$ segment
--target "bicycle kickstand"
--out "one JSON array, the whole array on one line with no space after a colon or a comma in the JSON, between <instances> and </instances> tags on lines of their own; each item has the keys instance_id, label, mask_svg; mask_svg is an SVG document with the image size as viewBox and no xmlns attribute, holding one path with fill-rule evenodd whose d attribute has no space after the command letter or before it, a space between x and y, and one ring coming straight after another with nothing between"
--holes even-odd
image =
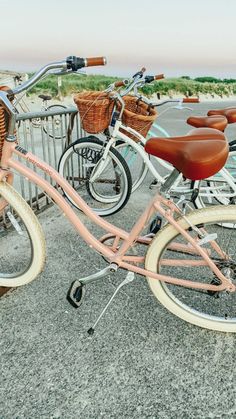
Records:
<instances>
[{"instance_id":1,"label":"bicycle kickstand","mask_svg":"<svg viewBox=\"0 0 236 419\"><path fill-rule=\"evenodd\" d=\"M112 302L119 290L125 285L133 281L134 277L134 272L129 271L126 276L125 278L119 285L116 289L112 296L109 300L105 307L99 316L94 324L88 331L89 336L94 334L95 328L100 320L107 310L109 306Z\"/></svg>"}]
</instances>

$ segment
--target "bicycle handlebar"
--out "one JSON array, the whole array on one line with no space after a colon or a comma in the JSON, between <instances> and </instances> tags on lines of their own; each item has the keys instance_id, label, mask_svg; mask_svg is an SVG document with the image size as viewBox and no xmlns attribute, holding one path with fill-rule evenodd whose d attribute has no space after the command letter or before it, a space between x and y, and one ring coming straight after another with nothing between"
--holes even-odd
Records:
<instances>
[{"instance_id":1,"label":"bicycle handlebar","mask_svg":"<svg viewBox=\"0 0 236 419\"><path fill-rule=\"evenodd\" d=\"M50 63L43 67L26 82L12 89L11 93L18 94L28 89L32 86L39 80L41 79L44 74L52 70L61 70L62 72L66 72L70 70L74 72L84 67L104 65L106 64L106 57L100 57L82 58L74 56L68 56L65 60L57 62Z\"/></svg>"},{"instance_id":2,"label":"bicycle handlebar","mask_svg":"<svg viewBox=\"0 0 236 419\"><path fill-rule=\"evenodd\" d=\"M35 84L47 73L52 70L59 70L55 73L71 72L76 71L84 67L99 65L105 65L106 61L105 57L82 58L74 56L68 56L65 60L57 62L50 63L42 68L27 81L20 85L6 92L0 90L0 103L10 115L8 129L8 135L7 137L9 141L15 141L15 137L14 133L16 122L16 111L11 101L15 94L18 94L28 89Z\"/></svg>"},{"instance_id":3,"label":"bicycle handlebar","mask_svg":"<svg viewBox=\"0 0 236 419\"><path fill-rule=\"evenodd\" d=\"M114 87L120 87L127 86L127 85L129 82L129 80L127 79L123 79L125 80L121 80L114 83Z\"/></svg>"},{"instance_id":4,"label":"bicycle handlebar","mask_svg":"<svg viewBox=\"0 0 236 419\"><path fill-rule=\"evenodd\" d=\"M165 78L164 74L159 74L154 76L154 80L159 80Z\"/></svg>"},{"instance_id":5,"label":"bicycle handlebar","mask_svg":"<svg viewBox=\"0 0 236 419\"><path fill-rule=\"evenodd\" d=\"M151 76L145 76L144 81L146 83L150 83L156 80L164 79L165 78L164 74L157 74L159 75Z\"/></svg>"},{"instance_id":6,"label":"bicycle handlebar","mask_svg":"<svg viewBox=\"0 0 236 419\"><path fill-rule=\"evenodd\" d=\"M85 58L85 67L94 66L103 66L107 64L107 62L106 57L92 57L88 58Z\"/></svg>"},{"instance_id":7,"label":"bicycle handlebar","mask_svg":"<svg viewBox=\"0 0 236 419\"><path fill-rule=\"evenodd\" d=\"M152 102L147 98L144 96L141 95L136 98L139 99L143 101L145 103L151 106L155 107L162 106L168 103L175 103L179 104L184 103L200 103L200 102L199 98L189 98L171 99L167 99L162 101L158 103L156 102ZM190 99L189 101L186 99ZM187 109L185 108L183 107L183 109Z\"/></svg>"},{"instance_id":8,"label":"bicycle handlebar","mask_svg":"<svg viewBox=\"0 0 236 419\"><path fill-rule=\"evenodd\" d=\"M142 67L141 70L134 74L132 78L135 79L138 77L141 78L146 70L146 68L144 67Z\"/></svg>"},{"instance_id":9,"label":"bicycle handlebar","mask_svg":"<svg viewBox=\"0 0 236 419\"><path fill-rule=\"evenodd\" d=\"M72 71L76 71L82 68L92 66L96 66L105 65L106 63L106 58L104 57L98 57L82 58L74 56L68 56L66 60L67 65L67 69L71 69Z\"/></svg>"},{"instance_id":10,"label":"bicycle handlebar","mask_svg":"<svg viewBox=\"0 0 236 419\"><path fill-rule=\"evenodd\" d=\"M146 69L144 66L141 70L134 74L134 76L130 79L128 79L120 80L109 85L105 92L110 92L114 90L115 88L120 87L126 87L126 89L121 92L120 93L121 96L123 96L130 92L136 84L140 82L139 79L143 77L143 73L147 70Z\"/></svg>"},{"instance_id":11,"label":"bicycle handlebar","mask_svg":"<svg viewBox=\"0 0 236 419\"><path fill-rule=\"evenodd\" d=\"M136 84L140 82L140 81L138 80L142 78L144 73L146 70L146 69L144 66L141 70L134 74L131 80L130 84L126 89L121 92L121 95L124 96L132 90Z\"/></svg>"},{"instance_id":12,"label":"bicycle handlebar","mask_svg":"<svg viewBox=\"0 0 236 419\"><path fill-rule=\"evenodd\" d=\"M152 102L144 96L138 94L137 88L143 86L147 83L151 83L155 80L159 80L164 78L164 74L160 74L153 76L145 76L143 79L141 75L140 77L140 72L137 72L133 77L130 84L123 91L119 92L113 92L113 98L118 100L121 105L120 114L118 119L120 119L125 107L125 104L122 97L126 95L133 89L134 91L134 96L137 97L137 100L141 100L149 106L154 108L155 107L161 106L168 103L175 103L177 104L176 108L181 109L191 109L182 106L182 103L199 103L199 98L188 98L188 97L177 99L171 99L162 101L158 103ZM124 85L124 81L119 81L112 84L106 91L111 92L113 87L119 87ZM131 80L127 80L128 84Z\"/></svg>"}]
</instances>

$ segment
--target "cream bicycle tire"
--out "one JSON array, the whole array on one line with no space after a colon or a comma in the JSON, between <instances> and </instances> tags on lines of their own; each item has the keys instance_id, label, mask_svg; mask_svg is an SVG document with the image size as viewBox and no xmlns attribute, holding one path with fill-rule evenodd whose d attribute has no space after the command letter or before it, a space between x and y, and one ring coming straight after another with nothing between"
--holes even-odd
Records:
<instances>
[{"instance_id":1,"label":"cream bicycle tire","mask_svg":"<svg viewBox=\"0 0 236 419\"><path fill-rule=\"evenodd\" d=\"M16 287L24 285L34 280L43 269L45 263L46 253L46 247L45 240L42 228L37 218L27 203L18 193L14 188L5 182L0 182L0 196L6 200L10 206L19 216L24 224L31 243L31 253L32 253L29 265L25 270L16 274L14 272L10 275L7 273L1 273L1 261L0 264L0 286L7 287Z\"/></svg>"},{"instance_id":2,"label":"cream bicycle tire","mask_svg":"<svg viewBox=\"0 0 236 419\"><path fill-rule=\"evenodd\" d=\"M152 292L162 305L166 307L171 312L180 318L190 323L205 328L225 332L236 332L236 316L232 321L227 318L223 319L214 315L213 317L197 311L193 308L189 307L190 303L188 299L183 303L176 298L169 289L167 283L147 277L148 282ZM159 263L167 248L168 244L180 234L177 231L172 225L168 224L154 238L147 252L145 262L145 268L153 272L157 272L158 270ZM233 220L236 222L236 207L232 205L230 206L216 206L194 211L187 217L193 225L198 225L204 223L212 223L217 226L220 221L224 229L224 224ZM182 227L186 229L190 227L183 218L178 221ZM183 292L184 287L178 287L177 289ZM226 234L228 234L229 230L225 228ZM194 292L191 288L189 292ZM231 230L234 234L235 229ZM176 272L179 269L175 267ZM173 284L172 287L177 288Z\"/></svg>"}]
</instances>

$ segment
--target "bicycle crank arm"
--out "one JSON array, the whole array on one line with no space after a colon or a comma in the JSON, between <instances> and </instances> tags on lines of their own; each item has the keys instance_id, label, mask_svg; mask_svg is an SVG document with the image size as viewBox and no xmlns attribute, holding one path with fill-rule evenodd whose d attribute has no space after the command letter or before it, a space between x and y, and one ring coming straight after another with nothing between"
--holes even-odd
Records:
<instances>
[{"instance_id":1,"label":"bicycle crank arm","mask_svg":"<svg viewBox=\"0 0 236 419\"><path fill-rule=\"evenodd\" d=\"M88 276L81 279L80 280L81 284L84 285L102 278L112 273L114 273L117 271L118 267L116 264L112 263L107 267L103 269L102 270Z\"/></svg>"},{"instance_id":2,"label":"bicycle crank arm","mask_svg":"<svg viewBox=\"0 0 236 419\"><path fill-rule=\"evenodd\" d=\"M68 301L74 308L78 308L81 304L83 298L85 294L85 285L93 281L95 281L104 277L112 273L116 272L118 268L116 264L112 263L107 267L100 271L88 276L72 282L68 291L66 297Z\"/></svg>"}]
</instances>

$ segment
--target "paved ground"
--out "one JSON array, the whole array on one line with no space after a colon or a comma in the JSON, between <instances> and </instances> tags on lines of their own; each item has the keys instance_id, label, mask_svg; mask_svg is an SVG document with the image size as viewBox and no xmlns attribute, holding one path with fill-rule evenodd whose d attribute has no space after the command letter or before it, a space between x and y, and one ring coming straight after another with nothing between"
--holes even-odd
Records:
<instances>
[{"instance_id":1,"label":"paved ground","mask_svg":"<svg viewBox=\"0 0 236 419\"><path fill-rule=\"evenodd\" d=\"M51 208L40 216L47 240L47 264L44 271L36 281L1 298L0 303L1 333L1 392L0 417L4 419L34 418L93 419L123 419L232 418L236 418L235 388L236 372L235 335L207 331L190 325L173 316L155 300L144 279L139 278L121 291L99 325L93 337L89 337L87 330L93 323L117 285L124 277L124 272L119 272L116 276L88 286L83 305L77 311L67 304L65 294L71 281L105 266L105 262L84 245L57 208ZM111 219L118 225L130 228L134 218L151 194L145 187L134 195L126 208ZM176 111L161 119L172 134L187 132L188 128L182 123L186 114ZM199 109L199 114L212 105L204 103ZM230 139L234 132L230 129Z\"/></svg>"}]
</instances>

